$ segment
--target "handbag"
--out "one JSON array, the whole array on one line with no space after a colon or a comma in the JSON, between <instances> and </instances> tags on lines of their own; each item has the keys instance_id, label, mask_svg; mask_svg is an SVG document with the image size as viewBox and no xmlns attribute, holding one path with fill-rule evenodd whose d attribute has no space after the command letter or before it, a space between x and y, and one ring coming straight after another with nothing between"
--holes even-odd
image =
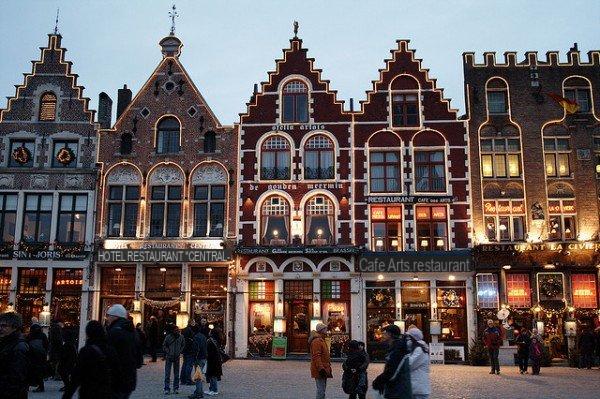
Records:
<instances>
[{"instance_id":1,"label":"handbag","mask_svg":"<svg viewBox=\"0 0 600 399\"><path fill-rule=\"evenodd\" d=\"M195 367L194 365L194 371L192 376L192 380L193 382L202 381L206 381L205 377L200 367L196 365Z\"/></svg>"}]
</instances>

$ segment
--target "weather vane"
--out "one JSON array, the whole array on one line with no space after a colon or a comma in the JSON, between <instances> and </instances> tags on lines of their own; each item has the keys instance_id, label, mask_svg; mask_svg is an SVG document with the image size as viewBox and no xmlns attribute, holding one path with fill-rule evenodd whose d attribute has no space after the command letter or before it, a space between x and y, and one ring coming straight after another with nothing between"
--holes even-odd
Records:
<instances>
[{"instance_id":1,"label":"weather vane","mask_svg":"<svg viewBox=\"0 0 600 399\"><path fill-rule=\"evenodd\" d=\"M56 36L59 32L58 30L59 18L59 8L57 8L56 18L55 21L54 33Z\"/></svg>"},{"instance_id":2,"label":"weather vane","mask_svg":"<svg viewBox=\"0 0 600 399\"><path fill-rule=\"evenodd\" d=\"M295 20L293 24L294 34L294 38L297 38L298 31L299 27L299 23L296 21Z\"/></svg>"},{"instance_id":3,"label":"weather vane","mask_svg":"<svg viewBox=\"0 0 600 399\"><path fill-rule=\"evenodd\" d=\"M175 18L179 16L176 10L176 8L175 4L173 4L172 9L173 10L169 12L169 16L171 19L171 26L170 35L175 35Z\"/></svg>"}]
</instances>

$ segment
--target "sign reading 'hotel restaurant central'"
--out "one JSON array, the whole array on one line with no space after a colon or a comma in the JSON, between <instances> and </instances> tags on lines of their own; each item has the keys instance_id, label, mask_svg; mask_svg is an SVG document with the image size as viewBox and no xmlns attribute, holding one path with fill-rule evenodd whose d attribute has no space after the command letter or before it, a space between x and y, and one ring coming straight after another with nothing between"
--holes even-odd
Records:
<instances>
[{"instance_id":1,"label":"sign reading 'hotel restaurant central'","mask_svg":"<svg viewBox=\"0 0 600 399\"><path fill-rule=\"evenodd\" d=\"M103 262L137 262L142 263L179 262L183 263L192 262L221 262L230 260L231 256L231 251L227 249L133 249L116 249L112 250L100 250L98 253L98 261Z\"/></svg>"}]
</instances>

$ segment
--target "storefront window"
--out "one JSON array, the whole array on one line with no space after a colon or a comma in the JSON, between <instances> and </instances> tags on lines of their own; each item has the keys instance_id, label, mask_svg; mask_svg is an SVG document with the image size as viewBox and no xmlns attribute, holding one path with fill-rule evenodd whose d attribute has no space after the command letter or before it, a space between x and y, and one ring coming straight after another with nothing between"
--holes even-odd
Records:
<instances>
[{"instance_id":1,"label":"storefront window","mask_svg":"<svg viewBox=\"0 0 600 399\"><path fill-rule=\"evenodd\" d=\"M66 328L78 332L80 319L82 285L83 273L83 269L53 269L53 281L51 311L52 319L62 322Z\"/></svg>"},{"instance_id":2,"label":"storefront window","mask_svg":"<svg viewBox=\"0 0 600 399\"><path fill-rule=\"evenodd\" d=\"M144 319L146 322L153 316L157 317L159 328L159 333L162 335L165 326L170 323L176 323L176 315L180 308L179 299L181 295L181 267L148 267L146 270L146 276L144 297L150 301L144 301ZM169 301L175 302L173 303L164 304Z\"/></svg>"},{"instance_id":3,"label":"storefront window","mask_svg":"<svg viewBox=\"0 0 600 399\"><path fill-rule=\"evenodd\" d=\"M12 268L0 268L0 314L6 311L8 306L12 276Z\"/></svg>"},{"instance_id":4,"label":"storefront window","mask_svg":"<svg viewBox=\"0 0 600 399\"><path fill-rule=\"evenodd\" d=\"M531 291L529 275L527 274L511 274L506 274L506 289L508 306L516 308L527 308L531 307Z\"/></svg>"},{"instance_id":5,"label":"storefront window","mask_svg":"<svg viewBox=\"0 0 600 399\"><path fill-rule=\"evenodd\" d=\"M305 224L306 238L305 243L309 245L330 245L334 243L335 223L335 210L333 202L327 197L323 195L316 195L308 200L305 206Z\"/></svg>"},{"instance_id":6,"label":"storefront window","mask_svg":"<svg viewBox=\"0 0 600 399\"><path fill-rule=\"evenodd\" d=\"M382 340L382 328L394 322L396 317L395 296L395 285L394 281L366 281L367 318L367 345L369 356L374 360L383 360L387 352L387 345Z\"/></svg>"},{"instance_id":7,"label":"storefront window","mask_svg":"<svg viewBox=\"0 0 600 399\"><path fill-rule=\"evenodd\" d=\"M576 211L575 200L561 200L549 200L548 203L549 225L549 240L574 240L576 237Z\"/></svg>"},{"instance_id":8,"label":"storefront window","mask_svg":"<svg viewBox=\"0 0 600 399\"><path fill-rule=\"evenodd\" d=\"M18 281L17 302L16 311L22 315L24 325L30 326L32 317L39 318L39 314L43 309L46 290L47 268L20 268L18 271Z\"/></svg>"},{"instance_id":9,"label":"storefront window","mask_svg":"<svg viewBox=\"0 0 600 399\"><path fill-rule=\"evenodd\" d=\"M429 328L430 312L430 289L429 282L425 281L402 281L401 286L402 317L407 327L413 324L417 326L424 334L426 343L430 340Z\"/></svg>"},{"instance_id":10,"label":"storefront window","mask_svg":"<svg viewBox=\"0 0 600 399\"><path fill-rule=\"evenodd\" d=\"M290 207L288 201L283 197L274 195L267 198L263 203L261 207L261 244L275 246L285 245L289 243L290 233Z\"/></svg>"},{"instance_id":11,"label":"storefront window","mask_svg":"<svg viewBox=\"0 0 600 399\"><path fill-rule=\"evenodd\" d=\"M227 267L209 267L192 267L191 274L191 291L193 315L198 322L200 317L206 317L207 321L214 326L224 331L224 320L227 296L227 289L228 271Z\"/></svg>"},{"instance_id":12,"label":"storefront window","mask_svg":"<svg viewBox=\"0 0 600 399\"><path fill-rule=\"evenodd\" d=\"M249 291L249 327L248 350L251 355L255 356L266 357L270 356L271 352L273 333L274 307L274 281L250 281L248 285Z\"/></svg>"},{"instance_id":13,"label":"storefront window","mask_svg":"<svg viewBox=\"0 0 600 399\"><path fill-rule=\"evenodd\" d=\"M466 298L465 281L437 281L437 291L438 319L441 320L442 328L442 334L439 341L467 341Z\"/></svg>"},{"instance_id":14,"label":"storefront window","mask_svg":"<svg viewBox=\"0 0 600 399\"><path fill-rule=\"evenodd\" d=\"M522 241L525 237L525 208L523 200L485 200L484 205L485 222L486 230L486 235L489 241L493 242L498 241Z\"/></svg>"},{"instance_id":15,"label":"storefront window","mask_svg":"<svg viewBox=\"0 0 600 399\"><path fill-rule=\"evenodd\" d=\"M597 308L597 285L596 276L593 274L574 274L571 276L572 290L573 306L577 308L590 308L592 309Z\"/></svg>"},{"instance_id":16,"label":"storefront window","mask_svg":"<svg viewBox=\"0 0 600 399\"><path fill-rule=\"evenodd\" d=\"M486 273L484 274L479 274L476 276L477 296L477 306L481 308L496 309L499 307L498 287L498 277L496 274Z\"/></svg>"},{"instance_id":17,"label":"storefront window","mask_svg":"<svg viewBox=\"0 0 600 399\"><path fill-rule=\"evenodd\" d=\"M321 280L321 301L322 303L321 314L323 322L327 325L331 335L331 356L337 358L341 357L346 343L350 337L350 280Z\"/></svg>"},{"instance_id":18,"label":"storefront window","mask_svg":"<svg viewBox=\"0 0 600 399\"><path fill-rule=\"evenodd\" d=\"M135 295L135 283L136 271L135 267L102 267L101 271L100 288L100 293L101 311L99 318L103 320L107 310L112 305L118 303L122 304L127 310L133 310L133 302Z\"/></svg>"},{"instance_id":19,"label":"storefront window","mask_svg":"<svg viewBox=\"0 0 600 399\"><path fill-rule=\"evenodd\" d=\"M371 209L371 250L376 251L402 251L402 207L377 207L373 206Z\"/></svg>"},{"instance_id":20,"label":"storefront window","mask_svg":"<svg viewBox=\"0 0 600 399\"><path fill-rule=\"evenodd\" d=\"M448 240L446 206L418 206L416 209L417 231L417 248L422 251L439 250L446 250Z\"/></svg>"}]
</instances>

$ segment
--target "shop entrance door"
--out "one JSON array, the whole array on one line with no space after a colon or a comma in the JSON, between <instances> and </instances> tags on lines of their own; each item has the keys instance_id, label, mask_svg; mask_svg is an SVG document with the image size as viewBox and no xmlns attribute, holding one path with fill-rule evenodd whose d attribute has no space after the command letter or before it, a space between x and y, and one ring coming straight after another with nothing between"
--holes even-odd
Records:
<instances>
[{"instance_id":1,"label":"shop entrance door","mask_svg":"<svg viewBox=\"0 0 600 399\"><path fill-rule=\"evenodd\" d=\"M404 309L404 315L406 330L412 324L416 325L423 333L425 342L431 342L430 337L429 325L430 315L429 309Z\"/></svg>"},{"instance_id":2,"label":"shop entrance door","mask_svg":"<svg viewBox=\"0 0 600 399\"><path fill-rule=\"evenodd\" d=\"M311 302L304 300L294 300L287 303L287 318L286 322L287 326L288 347L290 353L308 353L308 340L310 332L310 326Z\"/></svg>"}]
</instances>

